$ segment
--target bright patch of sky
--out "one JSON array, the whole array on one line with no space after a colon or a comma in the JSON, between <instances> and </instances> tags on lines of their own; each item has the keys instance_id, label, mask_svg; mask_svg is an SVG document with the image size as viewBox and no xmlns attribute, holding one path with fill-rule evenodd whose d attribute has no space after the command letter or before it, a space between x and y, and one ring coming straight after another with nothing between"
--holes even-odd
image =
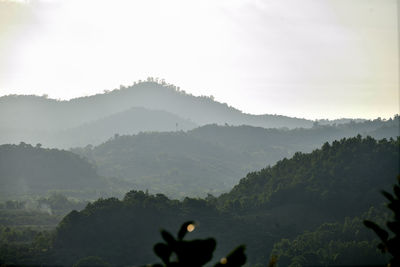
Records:
<instances>
[{"instance_id":1,"label":"bright patch of sky","mask_svg":"<svg viewBox=\"0 0 400 267\"><path fill-rule=\"evenodd\" d=\"M278 114L309 118L330 118L351 117L374 118L379 117L388 118L399 112L399 76L398 9L396 0L166 0L67 0L0 1L0 95L13 94L47 94L51 97L65 99L93 94L131 84L140 79L144 80L149 76L162 78L195 95L213 95L216 100L227 103L247 113L260 114Z\"/></svg>"}]
</instances>

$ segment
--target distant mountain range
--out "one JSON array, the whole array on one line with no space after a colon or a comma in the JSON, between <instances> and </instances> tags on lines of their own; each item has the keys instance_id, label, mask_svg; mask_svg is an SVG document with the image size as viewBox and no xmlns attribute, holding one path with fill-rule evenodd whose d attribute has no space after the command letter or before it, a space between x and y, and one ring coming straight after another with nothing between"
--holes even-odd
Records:
<instances>
[{"instance_id":1,"label":"distant mountain range","mask_svg":"<svg viewBox=\"0 0 400 267\"><path fill-rule=\"evenodd\" d=\"M71 151L87 159L102 177L108 177L107 183L101 188L110 193L110 188L127 191L126 187L148 190L153 193L164 193L171 197L180 198L186 196L204 196L208 193L218 195L229 190L248 172L261 169L297 152L310 152L324 143L359 134L365 136L369 135L379 139L399 136L399 116L389 120L355 120L341 119L332 121L324 120L316 121L273 115L250 115L224 104L214 101L212 97L196 97L181 91L175 86L148 81L102 94L65 101L59 101L36 96L21 96L11 95L0 98L0 143L11 143L40 144L35 148L45 147L68 148L75 147ZM60 190L69 188L49 183L45 190ZM18 147L21 158L28 162L36 158L25 157L24 153L33 154ZM18 192L18 187L15 183L18 179L6 185L11 187L9 192ZM21 173L20 181L29 181L30 171ZM4 154L4 162L12 162L11 154ZM41 162L39 166L46 166L51 169L51 164ZM17 165L5 164L4 169ZM55 155L66 151L54 150ZM39 151L35 151L41 155L50 155ZM39 171L38 175L50 176ZM32 192L36 190L32 186L28 186ZM54 170L53 175L61 178ZM69 168L75 168L73 164Z\"/></svg>"},{"instance_id":2,"label":"distant mountain range","mask_svg":"<svg viewBox=\"0 0 400 267\"><path fill-rule=\"evenodd\" d=\"M137 83L131 86L91 96L77 98L67 101L60 101L44 97L23 95L12 95L0 97L0 144L25 142L30 143L40 143L47 147L53 147L66 148L90 144L97 145L116 134L135 134L141 131L160 131L187 130L208 124L229 125L246 125L267 128L312 128L314 121L277 115L255 115L247 114L226 104L215 101L212 97L196 96L186 93L173 85L163 84L151 81ZM347 119L333 121L321 120L319 124L330 124L349 121Z\"/></svg>"},{"instance_id":3,"label":"distant mountain range","mask_svg":"<svg viewBox=\"0 0 400 267\"><path fill-rule=\"evenodd\" d=\"M145 132L135 135L115 135L106 142L97 146L86 146L72 149L68 151L56 149L48 149L23 143L16 145L0 145L0 189L3 197L17 195L46 194L50 191L59 191L71 196L85 196L90 198L111 195L120 195L130 189L148 190L152 193L163 193L174 198L181 198L187 196L205 196L209 193L215 196L228 191L243 177L249 172L259 170L280 160L292 156L296 151L309 152L328 141L340 140L341 138L355 136L359 133L380 138L389 138L398 136L399 118L395 120L354 123L333 126L322 125L307 129L267 129L249 126L228 126L208 125L188 131L158 132ZM85 138L85 130L80 132ZM86 136L90 139L90 132Z\"/></svg>"}]
</instances>

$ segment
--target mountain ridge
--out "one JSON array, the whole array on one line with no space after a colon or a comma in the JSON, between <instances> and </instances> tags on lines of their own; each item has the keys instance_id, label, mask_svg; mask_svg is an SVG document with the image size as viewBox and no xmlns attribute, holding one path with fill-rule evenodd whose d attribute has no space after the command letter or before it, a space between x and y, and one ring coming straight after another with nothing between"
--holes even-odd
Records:
<instances>
[{"instance_id":1,"label":"mountain ridge","mask_svg":"<svg viewBox=\"0 0 400 267\"><path fill-rule=\"evenodd\" d=\"M226 104L215 101L210 97L194 96L181 91L175 86L148 81L135 84L129 87L123 87L101 94L73 99L66 101L60 101L32 95L25 96L11 95L0 97L0 131L3 133L0 140L1 143L18 143L22 141L28 143L41 143L46 146L46 139L54 139L51 145L58 148L66 140L57 141L57 133L85 125L92 124L97 121L116 114L130 110L134 107L163 111L176 115L183 121L188 120L197 125L202 125L212 123L237 125L246 124L265 127L286 127L290 128L301 127L312 127L312 121L301 119L275 115L253 115L244 113ZM161 131L172 130L168 127L154 128Z\"/></svg>"},{"instance_id":2,"label":"mountain ridge","mask_svg":"<svg viewBox=\"0 0 400 267\"><path fill-rule=\"evenodd\" d=\"M70 150L84 157L96 165L100 174L107 177L112 176L135 183L141 191L148 189L152 193L163 193L171 197L179 198L187 196L204 196L208 193L215 195L225 192L237 183L248 172L261 169L286 157L290 157L297 152L307 153L321 146L326 142L349 137L353 137L360 133L364 136L372 135L376 129L384 129L379 133L379 137L395 138L399 135L397 131L399 119L394 120L354 123L332 126L326 125L318 126L308 129L266 129L261 127L205 125L186 132L181 131L144 133L129 135L116 136L97 146L91 147L78 147Z\"/></svg>"}]
</instances>

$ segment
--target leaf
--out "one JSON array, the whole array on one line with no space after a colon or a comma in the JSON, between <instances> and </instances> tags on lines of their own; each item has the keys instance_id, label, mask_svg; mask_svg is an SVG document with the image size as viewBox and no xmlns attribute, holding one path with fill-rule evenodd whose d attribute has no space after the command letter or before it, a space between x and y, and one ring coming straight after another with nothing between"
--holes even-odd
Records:
<instances>
[{"instance_id":1,"label":"leaf","mask_svg":"<svg viewBox=\"0 0 400 267\"><path fill-rule=\"evenodd\" d=\"M394 233L400 233L400 222L396 221L392 222L387 222L386 224L389 229Z\"/></svg>"},{"instance_id":2,"label":"leaf","mask_svg":"<svg viewBox=\"0 0 400 267\"><path fill-rule=\"evenodd\" d=\"M399 200L400 198L400 187L398 185L394 185L393 189L394 191L394 193Z\"/></svg>"},{"instance_id":3,"label":"leaf","mask_svg":"<svg viewBox=\"0 0 400 267\"><path fill-rule=\"evenodd\" d=\"M169 259L172 253L172 251L170 247L163 243L157 243L154 247L154 251L156 255L160 257L164 263L168 264L169 263Z\"/></svg>"},{"instance_id":4,"label":"leaf","mask_svg":"<svg viewBox=\"0 0 400 267\"><path fill-rule=\"evenodd\" d=\"M394 197L392 196L393 195L385 191L381 191L381 192L389 201L393 202L394 201Z\"/></svg>"},{"instance_id":5,"label":"leaf","mask_svg":"<svg viewBox=\"0 0 400 267\"><path fill-rule=\"evenodd\" d=\"M386 242L389 236L387 232L381 228L375 223L371 221L367 220L363 220L365 221L363 222L366 227L372 229L379 237L383 242Z\"/></svg>"},{"instance_id":6,"label":"leaf","mask_svg":"<svg viewBox=\"0 0 400 267\"><path fill-rule=\"evenodd\" d=\"M184 266L202 266L211 260L216 246L216 242L214 238L203 239L199 239L188 241L177 241L176 252L179 262Z\"/></svg>"},{"instance_id":7,"label":"leaf","mask_svg":"<svg viewBox=\"0 0 400 267\"><path fill-rule=\"evenodd\" d=\"M400 201L396 200L394 201L393 202L388 204L387 207L392 210L395 214L396 217L400 212Z\"/></svg>"},{"instance_id":8,"label":"leaf","mask_svg":"<svg viewBox=\"0 0 400 267\"><path fill-rule=\"evenodd\" d=\"M192 224L193 225L196 223L193 221L187 221L189 222L185 222L181 227L178 233L178 240L183 240L184 237L188 231L188 226Z\"/></svg>"},{"instance_id":9,"label":"leaf","mask_svg":"<svg viewBox=\"0 0 400 267\"><path fill-rule=\"evenodd\" d=\"M239 267L245 264L246 262L246 256L244 252L245 248L243 245L238 247L230 253L229 252L228 256L215 265L215 267Z\"/></svg>"},{"instance_id":10,"label":"leaf","mask_svg":"<svg viewBox=\"0 0 400 267\"><path fill-rule=\"evenodd\" d=\"M166 241L168 245L172 245L176 243L176 241L172 235L168 232L164 230L161 231L162 238Z\"/></svg>"},{"instance_id":11,"label":"leaf","mask_svg":"<svg viewBox=\"0 0 400 267\"><path fill-rule=\"evenodd\" d=\"M386 245L382 243L379 243L377 247L379 248L382 253L386 253L387 249Z\"/></svg>"}]
</instances>

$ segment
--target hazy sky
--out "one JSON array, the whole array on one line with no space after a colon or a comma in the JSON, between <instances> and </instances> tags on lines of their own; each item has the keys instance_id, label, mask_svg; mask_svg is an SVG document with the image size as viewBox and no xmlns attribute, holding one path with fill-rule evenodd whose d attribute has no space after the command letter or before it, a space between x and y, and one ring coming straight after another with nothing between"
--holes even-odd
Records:
<instances>
[{"instance_id":1,"label":"hazy sky","mask_svg":"<svg viewBox=\"0 0 400 267\"><path fill-rule=\"evenodd\" d=\"M47 94L51 97L65 99L98 93L104 90L117 88L121 84L127 85L149 76L162 78L195 95L213 95L219 102L225 102L246 112L257 114L267 113L309 118L361 117L365 118L390 117L399 112L399 57L397 7L396 0L128 0L64 0L8 1L0 0L0 95L13 94Z\"/></svg>"}]
</instances>

